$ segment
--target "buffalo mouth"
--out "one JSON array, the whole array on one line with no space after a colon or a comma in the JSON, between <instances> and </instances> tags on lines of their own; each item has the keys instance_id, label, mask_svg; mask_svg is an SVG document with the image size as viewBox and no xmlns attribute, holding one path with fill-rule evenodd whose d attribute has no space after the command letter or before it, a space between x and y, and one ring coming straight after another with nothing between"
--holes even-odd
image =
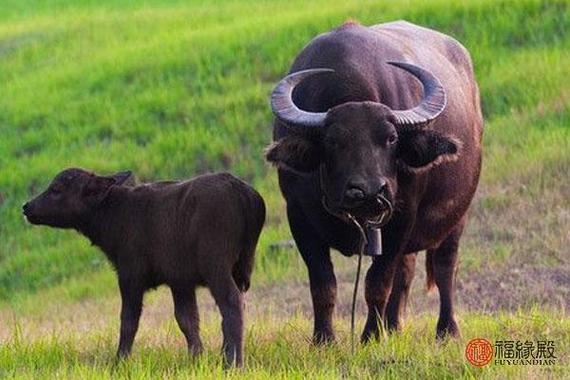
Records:
<instances>
[{"instance_id":1,"label":"buffalo mouth","mask_svg":"<svg viewBox=\"0 0 570 380\"><path fill-rule=\"evenodd\" d=\"M28 212L23 212L24 216L27 221L32 224L37 225L41 224L45 224L45 222L39 217L38 216Z\"/></svg>"},{"instance_id":2,"label":"buffalo mouth","mask_svg":"<svg viewBox=\"0 0 570 380\"><path fill-rule=\"evenodd\" d=\"M354 207L348 208L344 208L343 212L347 213L353 216L361 223L372 228L379 228L388 222L393 212L393 206L391 201L387 197L380 195L373 199L362 203Z\"/></svg>"},{"instance_id":3,"label":"buffalo mouth","mask_svg":"<svg viewBox=\"0 0 570 380\"><path fill-rule=\"evenodd\" d=\"M341 206L337 208L333 208L329 207L326 197L323 197L322 202L324 207L329 213L334 215L343 219L355 219L362 225L372 228L379 228L386 224L390 219L393 213L393 202L383 195L381 195L369 200L363 201L349 207L345 206Z\"/></svg>"},{"instance_id":4,"label":"buffalo mouth","mask_svg":"<svg viewBox=\"0 0 570 380\"><path fill-rule=\"evenodd\" d=\"M23 211L24 218L31 224L36 225L50 225L50 220L47 220L47 218L41 216L36 213L32 212L29 208Z\"/></svg>"}]
</instances>

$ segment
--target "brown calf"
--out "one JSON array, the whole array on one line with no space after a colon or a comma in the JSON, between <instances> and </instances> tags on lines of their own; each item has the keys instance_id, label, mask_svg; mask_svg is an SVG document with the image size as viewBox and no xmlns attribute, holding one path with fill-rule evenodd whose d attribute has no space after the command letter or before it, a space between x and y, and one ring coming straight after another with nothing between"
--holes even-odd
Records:
<instances>
[{"instance_id":1,"label":"brown calf","mask_svg":"<svg viewBox=\"0 0 570 380\"><path fill-rule=\"evenodd\" d=\"M265 207L262 197L248 185L228 173L203 175L187 181L158 182L136 186L124 186L125 181L131 176L129 171L106 177L96 175L80 169L67 169L60 173L43 193L23 206L24 214L31 223L61 228L73 228L86 236L105 253L117 272L122 301L120 339L117 355L122 358L129 355L138 326L145 291L165 283L171 288L175 309L175 317L187 340L189 352L195 356L203 350L199 334L199 321L195 292L197 286L209 287L222 315L223 344L226 364L242 365L243 327L243 294L249 287L255 249L265 218Z\"/></svg>"}]
</instances>

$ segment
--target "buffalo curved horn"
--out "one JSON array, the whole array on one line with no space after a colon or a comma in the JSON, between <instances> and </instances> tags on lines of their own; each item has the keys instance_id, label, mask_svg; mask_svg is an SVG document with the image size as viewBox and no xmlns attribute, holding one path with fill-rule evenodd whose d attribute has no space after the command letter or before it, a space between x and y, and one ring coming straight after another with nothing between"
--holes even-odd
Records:
<instances>
[{"instance_id":1,"label":"buffalo curved horn","mask_svg":"<svg viewBox=\"0 0 570 380\"><path fill-rule=\"evenodd\" d=\"M311 76L324 73L331 73L335 70L324 68L316 68L299 71L291 74L282 79L273 90L271 97L271 107L273 112L277 118L289 124L307 127L318 127L323 125L327 112L310 112L302 110L295 105L292 98L293 91L297 85L305 79Z\"/></svg>"},{"instance_id":2,"label":"buffalo curved horn","mask_svg":"<svg viewBox=\"0 0 570 380\"><path fill-rule=\"evenodd\" d=\"M398 124L404 125L425 124L439 116L446 106L447 101L445 91L439 79L430 72L413 64L401 62L389 61L388 64L398 67L412 74L420 81L423 86L424 96L420 104L411 109L405 110L392 110Z\"/></svg>"}]
</instances>

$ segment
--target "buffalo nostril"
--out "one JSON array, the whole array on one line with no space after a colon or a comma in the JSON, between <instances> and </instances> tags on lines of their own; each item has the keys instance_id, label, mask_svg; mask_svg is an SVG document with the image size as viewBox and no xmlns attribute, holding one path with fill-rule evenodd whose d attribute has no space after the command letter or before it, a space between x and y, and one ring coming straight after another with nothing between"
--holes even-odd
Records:
<instances>
[{"instance_id":1,"label":"buffalo nostril","mask_svg":"<svg viewBox=\"0 0 570 380\"><path fill-rule=\"evenodd\" d=\"M30 204L26 203L24 204L23 204L22 208L25 213L28 209L29 207L29 205Z\"/></svg>"},{"instance_id":2,"label":"buffalo nostril","mask_svg":"<svg viewBox=\"0 0 570 380\"><path fill-rule=\"evenodd\" d=\"M350 187L345 193L346 198L353 200L360 200L365 198L365 194L363 190L361 188L357 187Z\"/></svg>"},{"instance_id":3,"label":"buffalo nostril","mask_svg":"<svg viewBox=\"0 0 570 380\"><path fill-rule=\"evenodd\" d=\"M384 181L381 181L378 187L377 195L378 194L382 194L386 193L387 189L387 182L383 180Z\"/></svg>"}]
</instances>

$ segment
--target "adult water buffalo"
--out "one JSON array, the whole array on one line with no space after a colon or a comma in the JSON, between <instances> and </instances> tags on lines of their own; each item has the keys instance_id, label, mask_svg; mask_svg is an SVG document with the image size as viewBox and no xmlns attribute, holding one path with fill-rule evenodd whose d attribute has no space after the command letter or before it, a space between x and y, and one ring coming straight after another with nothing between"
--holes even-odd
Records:
<instances>
[{"instance_id":1,"label":"adult water buffalo","mask_svg":"<svg viewBox=\"0 0 570 380\"><path fill-rule=\"evenodd\" d=\"M387 223L383 227L383 254L374 256L366 277L365 297L369 314L362 336L363 342L379 335L379 323L386 322L389 329L398 329L414 273L417 251L427 250L428 287L438 286L441 304L437 330L437 337L460 334L453 312L454 274L456 270L458 245L466 220L466 213L477 186L481 164L481 140L483 127L478 88L469 54L461 44L444 34L402 21L367 27L351 21L311 41L296 58L288 76L279 82L272 95L271 105L276 118L274 125L274 143L266 150L266 159L278 166L280 186L287 203L287 210L291 231L308 269L314 312L314 342L319 343L334 340L332 320L336 294L336 282L329 251L331 247L348 256L357 253L361 236L356 225L342 216L352 216L367 229L369 237L373 237L378 218L393 210Z\"/></svg>"}]
</instances>

